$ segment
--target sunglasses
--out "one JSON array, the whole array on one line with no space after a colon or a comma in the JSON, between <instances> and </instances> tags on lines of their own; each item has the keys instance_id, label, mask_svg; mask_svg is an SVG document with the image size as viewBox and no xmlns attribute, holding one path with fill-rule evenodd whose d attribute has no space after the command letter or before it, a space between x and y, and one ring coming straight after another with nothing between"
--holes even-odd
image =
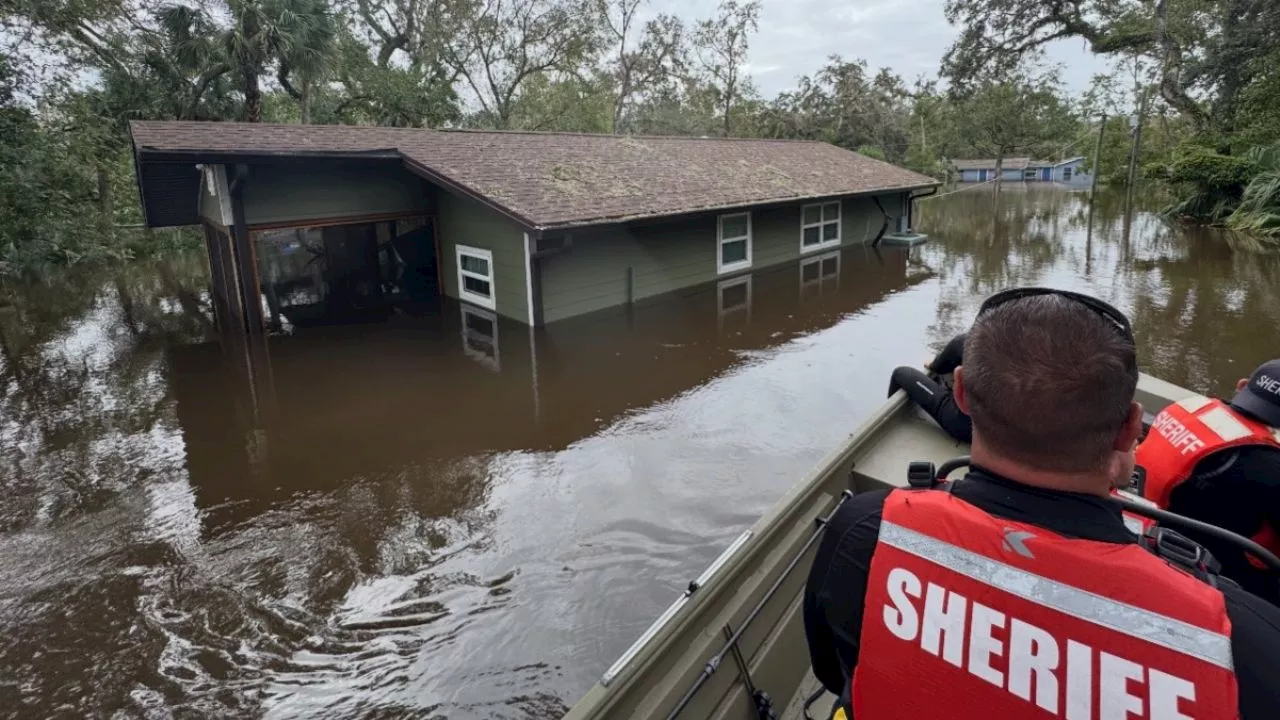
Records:
<instances>
[{"instance_id":1,"label":"sunglasses","mask_svg":"<svg viewBox=\"0 0 1280 720\"><path fill-rule=\"evenodd\" d=\"M985 300L978 311L978 316L1004 304L1025 298L1046 295L1058 295L1080 303L1107 321L1128 341L1133 342L1134 338L1132 328L1127 317L1114 307L1109 304L1090 296L1070 291L1038 287L1023 287L996 292Z\"/></svg>"}]
</instances>

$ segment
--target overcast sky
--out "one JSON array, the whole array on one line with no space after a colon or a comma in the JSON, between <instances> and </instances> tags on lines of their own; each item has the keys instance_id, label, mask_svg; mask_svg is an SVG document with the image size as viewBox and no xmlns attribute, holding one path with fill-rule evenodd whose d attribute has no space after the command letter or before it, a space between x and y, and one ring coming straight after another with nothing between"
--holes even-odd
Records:
<instances>
[{"instance_id":1,"label":"overcast sky","mask_svg":"<svg viewBox=\"0 0 1280 720\"><path fill-rule=\"evenodd\" d=\"M873 70L888 66L909 84L920 74L935 78L943 54L957 35L957 30L948 24L943 12L944 0L763 0L759 21L759 33L750 40L750 73L765 99L794 86L796 76L811 74L824 65L828 56L836 53L847 59L864 58ZM1091 55L1081 40L1055 42L1048 50L1048 60L1063 66L1063 78L1070 93L1076 94L1086 89L1093 74L1108 71L1107 64ZM691 23L713 14L719 0L650 0L651 11L673 13Z\"/></svg>"}]
</instances>

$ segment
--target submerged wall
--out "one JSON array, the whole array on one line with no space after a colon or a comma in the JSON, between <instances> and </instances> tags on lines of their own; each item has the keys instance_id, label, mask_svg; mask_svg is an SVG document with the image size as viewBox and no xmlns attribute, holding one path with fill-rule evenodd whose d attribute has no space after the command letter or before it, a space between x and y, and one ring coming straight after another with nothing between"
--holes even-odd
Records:
<instances>
[{"instance_id":1,"label":"submerged wall","mask_svg":"<svg viewBox=\"0 0 1280 720\"><path fill-rule=\"evenodd\" d=\"M554 321L636 301L795 260L810 253L821 254L842 247L865 244L875 238L889 214L889 233L896 229L898 217L906 214L907 193L891 193L878 197L884 213L870 196L842 200L840 244L802 253L801 204L752 209L752 266L733 273L719 273L717 263L718 243L717 214L666 222L624 225L572 233L569 250L540 259L543 322Z\"/></svg>"}]
</instances>

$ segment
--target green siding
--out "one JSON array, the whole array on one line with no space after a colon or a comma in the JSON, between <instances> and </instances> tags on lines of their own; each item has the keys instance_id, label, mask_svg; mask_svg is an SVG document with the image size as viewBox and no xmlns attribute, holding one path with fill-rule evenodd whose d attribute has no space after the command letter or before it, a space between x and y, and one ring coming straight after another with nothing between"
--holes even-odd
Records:
<instances>
[{"instance_id":1,"label":"green siding","mask_svg":"<svg viewBox=\"0 0 1280 720\"><path fill-rule=\"evenodd\" d=\"M526 258L523 229L515 223L473 200L442 190L435 195L438 205L437 224L441 247L440 253L444 291L449 297L458 298L458 269L456 247L462 245L489 250L493 255L494 289L497 313L526 324L529 320Z\"/></svg>"},{"instance_id":2,"label":"green siding","mask_svg":"<svg viewBox=\"0 0 1280 720\"><path fill-rule=\"evenodd\" d=\"M348 166L331 169L292 167L254 166L245 187L244 202L246 221L251 224L278 223L326 219L340 217L409 212L425 212L427 208L427 186L420 178L400 168Z\"/></svg>"},{"instance_id":3,"label":"green siding","mask_svg":"<svg viewBox=\"0 0 1280 720\"><path fill-rule=\"evenodd\" d=\"M566 252L541 258L543 321L550 322L646 298L728 277L717 274L717 216L710 215L666 223L593 229L572 233L572 247ZM801 203L793 205L752 210L752 270L797 260L801 255ZM842 246L871 242L882 226L883 216L871 198L853 198L842 201ZM880 196L885 211L895 217L903 212L903 193ZM633 284L629 296L628 277Z\"/></svg>"},{"instance_id":4,"label":"green siding","mask_svg":"<svg viewBox=\"0 0 1280 720\"><path fill-rule=\"evenodd\" d=\"M872 242L883 226L885 212L891 217L886 233L896 231L897 218L902 212L905 194L879 195L880 204L884 210L883 214L872 198L855 198L845 200L842 212L842 236L847 244L863 244Z\"/></svg>"}]
</instances>

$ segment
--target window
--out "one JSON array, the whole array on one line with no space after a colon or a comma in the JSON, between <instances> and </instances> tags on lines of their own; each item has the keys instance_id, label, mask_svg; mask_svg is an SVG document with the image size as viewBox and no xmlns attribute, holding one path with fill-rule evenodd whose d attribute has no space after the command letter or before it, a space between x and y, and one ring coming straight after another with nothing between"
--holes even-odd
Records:
<instances>
[{"instance_id":1,"label":"window","mask_svg":"<svg viewBox=\"0 0 1280 720\"><path fill-rule=\"evenodd\" d=\"M500 370L498 347L498 322L495 314L462 305L462 329L461 333L464 353L481 364L495 371Z\"/></svg>"},{"instance_id":2,"label":"window","mask_svg":"<svg viewBox=\"0 0 1280 720\"><path fill-rule=\"evenodd\" d=\"M801 208L802 227L801 232L801 252L806 253L836 246L841 243L841 202L831 202L829 203L806 205Z\"/></svg>"},{"instance_id":3,"label":"window","mask_svg":"<svg viewBox=\"0 0 1280 720\"><path fill-rule=\"evenodd\" d=\"M1028 168L1023 171L1023 180L1035 180L1037 177L1038 170L1033 168Z\"/></svg>"},{"instance_id":4,"label":"window","mask_svg":"<svg viewBox=\"0 0 1280 720\"><path fill-rule=\"evenodd\" d=\"M720 282L717 286L717 304L719 325L722 329L726 320L734 316L741 315L749 320L750 316L752 297L752 275L747 275L742 277Z\"/></svg>"},{"instance_id":5,"label":"window","mask_svg":"<svg viewBox=\"0 0 1280 720\"><path fill-rule=\"evenodd\" d=\"M803 261L800 266L800 283L802 296L816 292L820 293L825 287L838 287L839 281L841 258L841 253L837 251Z\"/></svg>"},{"instance_id":6,"label":"window","mask_svg":"<svg viewBox=\"0 0 1280 720\"><path fill-rule=\"evenodd\" d=\"M495 309L494 283L491 251L459 245L456 249L457 255L459 298L463 300L488 309Z\"/></svg>"},{"instance_id":7,"label":"window","mask_svg":"<svg viewBox=\"0 0 1280 720\"><path fill-rule=\"evenodd\" d=\"M752 260L751 235L751 213L738 213L740 214L723 215L718 218L718 245L717 268L719 274L734 272L750 268Z\"/></svg>"},{"instance_id":8,"label":"window","mask_svg":"<svg viewBox=\"0 0 1280 720\"><path fill-rule=\"evenodd\" d=\"M1072 167L1066 165L1063 169L1063 181L1070 181L1072 177L1073 171Z\"/></svg>"}]
</instances>

